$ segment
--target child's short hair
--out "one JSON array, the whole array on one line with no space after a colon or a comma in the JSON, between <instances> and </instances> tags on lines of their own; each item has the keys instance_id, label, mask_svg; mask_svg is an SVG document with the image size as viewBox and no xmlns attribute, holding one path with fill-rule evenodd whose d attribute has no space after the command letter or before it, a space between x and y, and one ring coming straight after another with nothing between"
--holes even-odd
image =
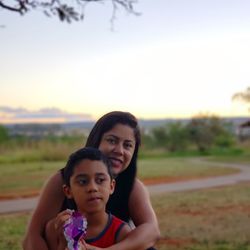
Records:
<instances>
[{"instance_id":1,"label":"child's short hair","mask_svg":"<svg viewBox=\"0 0 250 250\"><path fill-rule=\"evenodd\" d=\"M70 178L73 174L73 172L75 168L79 162L86 159L91 160L95 160L103 162L107 169L107 171L111 179L115 178L114 177L111 170L111 163L109 159L98 149L90 147L85 147L76 151L69 156L68 160L64 169L63 178L64 176L64 183L68 186L70 186Z\"/></svg>"}]
</instances>

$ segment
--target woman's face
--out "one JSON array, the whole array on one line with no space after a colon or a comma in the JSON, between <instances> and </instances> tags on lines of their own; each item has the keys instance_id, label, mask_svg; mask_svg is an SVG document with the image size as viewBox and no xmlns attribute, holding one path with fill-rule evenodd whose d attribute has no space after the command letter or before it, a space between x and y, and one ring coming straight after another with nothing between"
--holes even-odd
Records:
<instances>
[{"instance_id":1,"label":"woman's face","mask_svg":"<svg viewBox=\"0 0 250 250\"><path fill-rule=\"evenodd\" d=\"M111 160L113 173L117 175L118 174L125 170L128 166L132 158L135 148L136 142L133 129L130 126L121 124L117 124L110 130L103 134L103 135L100 142L99 149L100 150Z\"/></svg>"}]
</instances>

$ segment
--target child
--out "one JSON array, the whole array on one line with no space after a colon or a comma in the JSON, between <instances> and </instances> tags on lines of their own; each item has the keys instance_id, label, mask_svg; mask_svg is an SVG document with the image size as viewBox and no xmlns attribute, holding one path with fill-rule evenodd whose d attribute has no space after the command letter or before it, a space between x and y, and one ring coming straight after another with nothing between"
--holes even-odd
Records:
<instances>
[{"instance_id":1,"label":"child","mask_svg":"<svg viewBox=\"0 0 250 250\"><path fill-rule=\"evenodd\" d=\"M78 211L87 219L87 232L84 238L86 243L99 247L108 247L124 239L131 230L127 224L114 216L106 212L106 204L115 187L115 181L112 175L110 162L98 149L85 147L71 154L66 165L64 172L64 181L63 190L66 196L74 201ZM60 249L65 249L67 243L63 236L57 237L54 228L56 225L56 219L54 224L47 225L46 233L46 237L49 243L49 247L51 250ZM65 218L62 219L63 216L67 216L67 213L62 212L59 221L65 221Z\"/></svg>"}]
</instances>

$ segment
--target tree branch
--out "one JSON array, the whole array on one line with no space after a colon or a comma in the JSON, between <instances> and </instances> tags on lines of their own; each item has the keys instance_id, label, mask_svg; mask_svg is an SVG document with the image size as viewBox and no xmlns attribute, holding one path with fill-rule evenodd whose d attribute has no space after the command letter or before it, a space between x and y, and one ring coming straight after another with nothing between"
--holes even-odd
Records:
<instances>
[{"instance_id":1,"label":"tree branch","mask_svg":"<svg viewBox=\"0 0 250 250\"><path fill-rule=\"evenodd\" d=\"M27 9L25 8L24 7L24 6L20 4L19 7L15 7L9 6L5 4L1 1L0 2L0 7L1 7L8 10L16 12L22 13L23 8L25 10Z\"/></svg>"},{"instance_id":2,"label":"tree branch","mask_svg":"<svg viewBox=\"0 0 250 250\"><path fill-rule=\"evenodd\" d=\"M75 0L70 2L65 0L52 0L48 1L30 0L16 0L16 6L7 4L0 0L0 7L7 10L17 12L24 15L27 11L36 9L41 10L48 16L54 15L59 17L60 20L63 21L71 22L72 20L77 21L82 20L84 15L84 8L86 4L93 2L111 2L113 6L113 12L111 20L114 21L118 7L125 9L129 13L136 15L140 14L134 11L134 5L138 0ZM76 10L76 7L81 7L82 10Z\"/></svg>"}]
</instances>

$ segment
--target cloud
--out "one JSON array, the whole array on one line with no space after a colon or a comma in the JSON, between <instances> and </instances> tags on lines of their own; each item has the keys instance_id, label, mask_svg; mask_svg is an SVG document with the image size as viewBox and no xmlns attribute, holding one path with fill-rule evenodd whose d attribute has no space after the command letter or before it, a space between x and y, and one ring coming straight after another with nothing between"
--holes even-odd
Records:
<instances>
[{"instance_id":1,"label":"cloud","mask_svg":"<svg viewBox=\"0 0 250 250\"><path fill-rule=\"evenodd\" d=\"M92 121L93 119L90 114L82 113L72 113L62 110L58 108L44 108L37 110L30 110L23 108L14 108L6 106L0 106L0 123L24 123L35 122L40 123L69 122L73 122Z\"/></svg>"},{"instance_id":2,"label":"cloud","mask_svg":"<svg viewBox=\"0 0 250 250\"><path fill-rule=\"evenodd\" d=\"M0 106L0 112L9 113L18 113L27 112L29 111L23 108L14 108L6 106Z\"/></svg>"}]
</instances>

